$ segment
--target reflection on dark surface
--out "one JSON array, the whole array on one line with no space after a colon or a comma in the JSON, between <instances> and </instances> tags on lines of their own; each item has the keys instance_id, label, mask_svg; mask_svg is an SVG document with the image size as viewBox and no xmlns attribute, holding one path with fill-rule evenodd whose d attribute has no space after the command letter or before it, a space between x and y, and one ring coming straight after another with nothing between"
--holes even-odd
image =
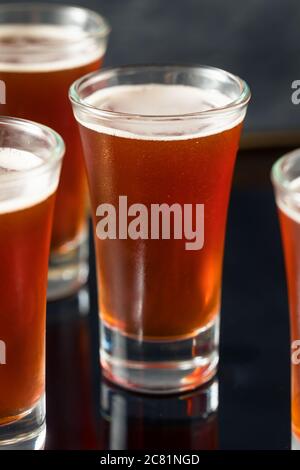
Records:
<instances>
[{"instance_id":1,"label":"reflection on dark surface","mask_svg":"<svg viewBox=\"0 0 300 470\"><path fill-rule=\"evenodd\" d=\"M217 419L218 397L218 384L216 379L208 385L189 394L165 397L141 395L128 392L116 387L105 381L102 382L101 392L102 436L103 448L113 450L136 449L147 449L182 450L191 449L196 450L217 449Z\"/></svg>"},{"instance_id":2,"label":"reflection on dark surface","mask_svg":"<svg viewBox=\"0 0 300 470\"><path fill-rule=\"evenodd\" d=\"M165 397L151 396L135 394L114 386L106 380L102 380L98 364L98 332L96 303L90 301L88 288L83 288L78 293L66 299L48 304L47 321L47 449L170 449L192 449L196 450L217 448L217 428L218 384L216 380L192 393Z\"/></svg>"}]
</instances>

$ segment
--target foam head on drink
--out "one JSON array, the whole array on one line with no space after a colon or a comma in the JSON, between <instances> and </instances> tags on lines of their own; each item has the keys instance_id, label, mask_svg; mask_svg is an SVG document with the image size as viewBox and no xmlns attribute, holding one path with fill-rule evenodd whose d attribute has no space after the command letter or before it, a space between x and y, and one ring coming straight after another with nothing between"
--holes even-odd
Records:
<instances>
[{"instance_id":1,"label":"foam head on drink","mask_svg":"<svg viewBox=\"0 0 300 470\"><path fill-rule=\"evenodd\" d=\"M54 129L62 135L66 144L66 150L56 202L51 246L53 251L59 252L80 238L84 229L86 216L86 185L80 140L68 98L68 89L72 82L79 77L96 69L101 65L105 49L105 42L100 43L91 36L87 35L81 28L70 25L18 24L2 25L0 27L0 78L6 85L6 103L1 105L2 114L27 119L44 124Z\"/></svg>"},{"instance_id":2,"label":"foam head on drink","mask_svg":"<svg viewBox=\"0 0 300 470\"><path fill-rule=\"evenodd\" d=\"M33 175L42 162L41 157L23 150L1 147L0 152L0 308L0 334L1 346L5 345L5 364L0 358L0 425L15 419L33 407L43 394L44 380L44 356L45 306L47 279L47 269L55 191L59 180L49 183L45 174Z\"/></svg>"},{"instance_id":3,"label":"foam head on drink","mask_svg":"<svg viewBox=\"0 0 300 470\"><path fill-rule=\"evenodd\" d=\"M102 110L123 113L123 117L91 119L77 111L76 116L79 120L86 161L95 227L98 221L96 210L99 204L108 203L117 206L119 195L128 196L128 205L139 203L146 205L155 204L204 204L204 245L201 250L189 252L185 249L185 240L167 240L95 239L98 258L98 277L100 297L100 309L102 318L110 327L117 327L127 334L150 339L164 339L189 337L215 320L219 312L224 236L228 201L232 175L244 114L240 110L220 117L217 113L203 119L197 113L227 106L231 99L217 90L209 90L183 85L148 84L144 85L121 85L99 90L85 99L86 103Z\"/></svg>"},{"instance_id":4,"label":"foam head on drink","mask_svg":"<svg viewBox=\"0 0 300 470\"><path fill-rule=\"evenodd\" d=\"M78 68L98 60L104 55L105 49L98 46L81 28L74 26L66 26L38 24L26 25L18 24L2 25L0 27L0 70L4 71L21 73L40 72L46 72Z\"/></svg>"}]
</instances>

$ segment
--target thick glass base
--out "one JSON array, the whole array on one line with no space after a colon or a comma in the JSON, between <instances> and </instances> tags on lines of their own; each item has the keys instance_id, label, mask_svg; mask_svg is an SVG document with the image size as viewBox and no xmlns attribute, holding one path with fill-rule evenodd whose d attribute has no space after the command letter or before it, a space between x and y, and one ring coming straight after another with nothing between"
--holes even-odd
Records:
<instances>
[{"instance_id":1,"label":"thick glass base","mask_svg":"<svg viewBox=\"0 0 300 470\"><path fill-rule=\"evenodd\" d=\"M192 389L205 383L213 377L216 372L218 362L219 322L218 318L206 327L198 331L194 336L185 339L164 341L160 340L145 340L124 335L120 330L113 328L102 322L101 327L101 343L100 356L104 374L109 380L123 387L144 393L157 394L167 394L180 392Z\"/></svg>"},{"instance_id":2,"label":"thick glass base","mask_svg":"<svg viewBox=\"0 0 300 470\"><path fill-rule=\"evenodd\" d=\"M88 233L86 228L77 242L71 245L61 253L54 253L50 254L48 277L48 281L47 300L56 300L67 296L77 291L80 287L86 283L89 271L88 258L89 251L88 248Z\"/></svg>"},{"instance_id":3,"label":"thick glass base","mask_svg":"<svg viewBox=\"0 0 300 470\"><path fill-rule=\"evenodd\" d=\"M40 450L44 448L46 434L45 413L45 397L43 396L35 406L27 411L22 417L7 424L0 425L0 450Z\"/></svg>"}]
</instances>

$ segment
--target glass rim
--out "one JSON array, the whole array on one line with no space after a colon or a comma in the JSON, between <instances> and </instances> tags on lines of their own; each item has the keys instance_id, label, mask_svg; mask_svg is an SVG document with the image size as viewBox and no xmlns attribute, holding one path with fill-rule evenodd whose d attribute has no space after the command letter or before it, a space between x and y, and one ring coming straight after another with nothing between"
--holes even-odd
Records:
<instances>
[{"instance_id":1,"label":"glass rim","mask_svg":"<svg viewBox=\"0 0 300 470\"><path fill-rule=\"evenodd\" d=\"M287 176L287 169L286 167L290 164L294 162L294 160L300 159L300 147L285 154L275 161L276 162L272 165L271 172L271 180L273 185L291 193L300 193L300 187L298 191L293 187L291 187L292 183ZM300 177L300 172L299 175Z\"/></svg>"},{"instance_id":2,"label":"glass rim","mask_svg":"<svg viewBox=\"0 0 300 470\"><path fill-rule=\"evenodd\" d=\"M216 67L197 64L139 64L135 65L125 65L117 67L105 67L98 71L87 74L81 77L74 82L69 89L69 98L72 103L91 113L95 116L110 120L115 118L127 120L150 121L160 122L169 121L176 121L186 119L195 119L213 117L211 116L226 114L240 109L246 106L251 97L250 89L246 81L235 75L222 69ZM213 108L208 110L189 113L177 114L155 115L135 113L129 113L106 110L96 107L86 102L86 100L80 97L80 87L89 80L94 79L99 79L104 80L125 72L137 72L159 70L163 71L164 69L169 70L197 70L204 69L214 72L225 75L233 81L239 86L240 92L239 96L225 106Z\"/></svg>"},{"instance_id":3,"label":"glass rim","mask_svg":"<svg viewBox=\"0 0 300 470\"><path fill-rule=\"evenodd\" d=\"M32 11L45 11L49 10L53 11L57 10L64 11L82 11L93 18L96 22L98 26L97 30L88 32L84 32L83 37L84 39L93 38L104 38L108 36L111 31L111 27L108 21L104 16L97 12L91 9L82 6L62 4L54 4L47 2L38 3L26 2L17 2L15 3L4 3L0 5L0 12L9 12ZM45 45L40 47L40 49L50 49L49 45ZM74 43L78 41L78 39L74 39ZM73 40L69 42L72 44ZM82 40L82 36L80 39Z\"/></svg>"},{"instance_id":4,"label":"glass rim","mask_svg":"<svg viewBox=\"0 0 300 470\"><path fill-rule=\"evenodd\" d=\"M44 160L41 159L41 164L35 167L14 172L9 173L0 174L0 181L1 185L4 184L14 183L21 180L28 175L36 177L51 170L59 163L60 163L65 153L65 144L63 138L55 131L49 127L31 120L0 115L0 129L2 124L21 126L28 129L35 129L43 132L45 136L51 137L53 143L52 148L50 151L51 155L50 157ZM1 142L0 147L1 149Z\"/></svg>"}]
</instances>

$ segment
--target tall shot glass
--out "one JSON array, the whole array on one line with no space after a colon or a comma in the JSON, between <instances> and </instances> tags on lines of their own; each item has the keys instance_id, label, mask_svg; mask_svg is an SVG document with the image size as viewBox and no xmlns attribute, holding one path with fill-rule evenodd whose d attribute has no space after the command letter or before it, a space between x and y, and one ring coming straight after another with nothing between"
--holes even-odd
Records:
<instances>
[{"instance_id":1,"label":"tall shot glass","mask_svg":"<svg viewBox=\"0 0 300 470\"><path fill-rule=\"evenodd\" d=\"M60 136L50 129L30 121L5 117L0 117L0 449L34 449L42 447L45 436L45 411L44 402L45 380L45 324L47 281L49 252L55 197L58 184L64 148L64 143Z\"/></svg>"},{"instance_id":2,"label":"tall shot glass","mask_svg":"<svg viewBox=\"0 0 300 470\"><path fill-rule=\"evenodd\" d=\"M243 80L227 72L212 67L165 66L116 67L88 75L74 83L69 92L75 115L79 124L84 151L92 206L97 263L99 306L101 321L101 362L107 378L128 388L151 393L168 393L190 389L207 381L215 374L218 362L219 321L223 251L227 210L232 176L242 125L250 95L248 87Z\"/></svg>"}]
</instances>

